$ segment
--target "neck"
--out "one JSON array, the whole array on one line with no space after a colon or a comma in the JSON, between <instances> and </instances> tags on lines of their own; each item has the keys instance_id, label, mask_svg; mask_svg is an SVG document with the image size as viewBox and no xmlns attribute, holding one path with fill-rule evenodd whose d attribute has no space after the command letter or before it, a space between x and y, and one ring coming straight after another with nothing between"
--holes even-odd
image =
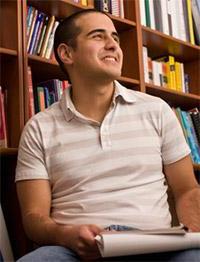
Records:
<instances>
[{"instance_id":1,"label":"neck","mask_svg":"<svg viewBox=\"0 0 200 262\"><path fill-rule=\"evenodd\" d=\"M82 80L80 84L78 81L72 81L72 100L77 110L78 111L85 116L90 118L101 123L104 118L110 106L112 99L114 91L114 85L113 81L106 82L104 83L100 83L97 81L90 81L86 83L85 84Z\"/></svg>"}]
</instances>

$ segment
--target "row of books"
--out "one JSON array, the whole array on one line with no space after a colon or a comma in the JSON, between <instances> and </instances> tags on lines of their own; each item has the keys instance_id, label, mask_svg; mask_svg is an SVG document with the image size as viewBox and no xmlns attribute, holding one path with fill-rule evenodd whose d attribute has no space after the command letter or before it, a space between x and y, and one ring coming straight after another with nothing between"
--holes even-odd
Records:
<instances>
[{"instance_id":1,"label":"row of books","mask_svg":"<svg viewBox=\"0 0 200 262\"><path fill-rule=\"evenodd\" d=\"M32 117L34 114L44 110L44 109L49 107L49 106L55 102L59 101L61 97L64 90L68 87L69 87L69 82L65 80L66 81L61 81L58 79L52 79L38 83L35 87L33 87L32 74L31 68L29 66L28 68L28 84L29 104L29 117Z\"/></svg>"},{"instance_id":2,"label":"row of books","mask_svg":"<svg viewBox=\"0 0 200 262\"><path fill-rule=\"evenodd\" d=\"M174 111L176 115L179 120L181 125L187 142L191 150L191 157L194 163L199 164L200 164L200 113L197 107L193 109L188 111L184 111L182 110L178 107L179 108L173 108Z\"/></svg>"},{"instance_id":3,"label":"row of books","mask_svg":"<svg viewBox=\"0 0 200 262\"><path fill-rule=\"evenodd\" d=\"M165 34L170 35L174 37L191 43L191 44L195 44L200 45L200 0L139 0L140 8L141 24L164 33Z\"/></svg>"},{"instance_id":4,"label":"row of books","mask_svg":"<svg viewBox=\"0 0 200 262\"><path fill-rule=\"evenodd\" d=\"M171 55L160 57L156 59L152 59L148 55L148 51L147 47L143 46L143 54L144 74L145 82L159 86L165 87L173 90L180 91L185 93L189 93L189 75L184 72L184 64L180 62L175 60L175 57Z\"/></svg>"},{"instance_id":5,"label":"row of books","mask_svg":"<svg viewBox=\"0 0 200 262\"><path fill-rule=\"evenodd\" d=\"M34 6L28 6L27 9L27 53L37 55L48 59L52 58L53 54L53 49L54 37L55 31L59 23L59 22L55 20L55 16L49 16L33 7Z\"/></svg>"},{"instance_id":6,"label":"row of books","mask_svg":"<svg viewBox=\"0 0 200 262\"><path fill-rule=\"evenodd\" d=\"M6 96L2 89L1 85L0 87L0 147L7 147L7 133L6 122L5 105L5 99L6 101L5 96Z\"/></svg>"},{"instance_id":7,"label":"row of books","mask_svg":"<svg viewBox=\"0 0 200 262\"><path fill-rule=\"evenodd\" d=\"M94 0L94 6L97 10L110 13L111 14L121 18L124 18L124 1L122 0Z\"/></svg>"}]
</instances>

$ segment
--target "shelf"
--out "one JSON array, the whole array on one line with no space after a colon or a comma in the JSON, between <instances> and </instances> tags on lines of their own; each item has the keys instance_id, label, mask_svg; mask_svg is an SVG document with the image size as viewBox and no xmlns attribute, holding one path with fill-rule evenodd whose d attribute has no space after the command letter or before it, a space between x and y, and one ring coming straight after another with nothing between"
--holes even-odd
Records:
<instances>
[{"instance_id":1,"label":"shelf","mask_svg":"<svg viewBox=\"0 0 200 262\"><path fill-rule=\"evenodd\" d=\"M57 62L57 61L40 57L41 56L31 55L29 53L28 58L28 63L31 67L33 71L38 72L38 68L40 68L39 75L43 77L47 80L48 78L50 79L55 78L59 78L60 80L64 80L66 77L64 73L61 70Z\"/></svg>"},{"instance_id":2,"label":"shelf","mask_svg":"<svg viewBox=\"0 0 200 262\"><path fill-rule=\"evenodd\" d=\"M84 9L94 9L93 5L84 6L78 3L73 2L69 0L51 1L35 1L31 0L33 1L28 1L28 4L33 6L38 9L48 14L53 15L60 18L58 19L63 19L72 14L78 11L80 11ZM127 19L123 19L108 13L108 16L112 19L114 24L118 31L118 32L131 29L132 27L136 26L136 23L132 21Z\"/></svg>"},{"instance_id":3,"label":"shelf","mask_svg":"<svg viewBox=\"0 0 200 262\"><path fill-rule=\"evenodd\" d=\"M169 103L171 106L178 107L178 106L185 110L188 110L195 107L200 107L200 96L193 94L189 94L166 88L153 85L149 84L146 84L146 90L148 94L155 95L160 97Z\"/></svg>"},{"instance_id":4,"label":"shelf","mask_svg":"<svg viewBox=\"0 0 200 262\"><path fill-rule=\"evenodd\" d=\"M5 155L16 155L18 153L18 149L16 148L0 148L0 156Z\"/></svg>"},{"instance_id":5,"label":"shelf","mask_svg":"<svg viewBox=\"0 0 200 262\"><path fill-rule=\"evenodd\" d=\"M193 45L184 41L180 40L157 31L144 26L142 26L143 45L148 47L148 55L154 59L155 58L166 55L172 55L176 57L176 59L181 61L182 62L186 62L194 60L198 60L200 57L200 46Z\"/></svg>"},{"instance_id":6,"label":"shelf","mask_svg":"<svg viewBox=\"0 0 200 262\"><path fill-rule=\"evenodd\" d=\"M84 9L89 9L94 7L90 5L86 6L71 1L71 0L47 1L43 1L29 0L31 1L27 1L27 5L31 5L40 10L50 15L54 15L55 17L64 18L78 11L80 11Z\"/></svg>"},{"instance_id":7,"label":"shelf","mask_svg":"<svg viewBox=\"0 0 200 262\"><path fill-rule=\"evenodd\" d=\"M6 55L13 56L17 56L17 51L15 50L6 48L0 47L0 55Z\"/></svg>"}]
</instances>

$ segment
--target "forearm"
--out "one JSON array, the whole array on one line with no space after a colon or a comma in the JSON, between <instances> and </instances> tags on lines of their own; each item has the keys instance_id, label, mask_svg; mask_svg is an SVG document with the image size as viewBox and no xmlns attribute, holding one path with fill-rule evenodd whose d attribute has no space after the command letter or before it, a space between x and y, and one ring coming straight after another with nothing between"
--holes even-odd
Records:
<instances>
[{"instance_id":1,"label":"forearm","mask_svg":"<svg viewBox=\"0 0 200 262\"><path fill-rule=\"evenodd\" d=\"M178 217L180 222L184 224L189 230L194 231L200 231L200 186L196 186L196 187L182 194L176 198L176 209Z\"/></svg>"},{"instance_id":2,"label":"forearm","mask_svg":"<svg viewBox=\"0 0 200 262\"><path fill-rule=\"evenodd\" d=\"M24 214L23 220L24 228L27 235L31 240L40 245L59 245L67 247L71 246L70 245L71 234L70 234L72 226L68 226L55 223L49 216L41 215L37 213L30 213L25 215Z\"/></svg>"}]
</instances>

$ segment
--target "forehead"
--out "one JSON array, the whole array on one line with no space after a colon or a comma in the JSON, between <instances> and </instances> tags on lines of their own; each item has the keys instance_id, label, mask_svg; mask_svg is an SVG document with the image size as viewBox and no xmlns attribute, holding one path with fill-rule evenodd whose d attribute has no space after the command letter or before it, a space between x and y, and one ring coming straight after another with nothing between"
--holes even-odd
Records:
<instances>
[{"instance_id":1,"label":"forehead","mask_svg":"<svg viewBox=\"0 0 200 262\"><path fill-rule=\"evenodd\" d=\"M111 19L106 15L99 13L87 13L78 18L76 22L76 25L80 27L82 33L86 33L97 28L100 29L104 29L108 31L115 32L116 32L115 26L114 25Z\"/></svg>"}]
</instances>

